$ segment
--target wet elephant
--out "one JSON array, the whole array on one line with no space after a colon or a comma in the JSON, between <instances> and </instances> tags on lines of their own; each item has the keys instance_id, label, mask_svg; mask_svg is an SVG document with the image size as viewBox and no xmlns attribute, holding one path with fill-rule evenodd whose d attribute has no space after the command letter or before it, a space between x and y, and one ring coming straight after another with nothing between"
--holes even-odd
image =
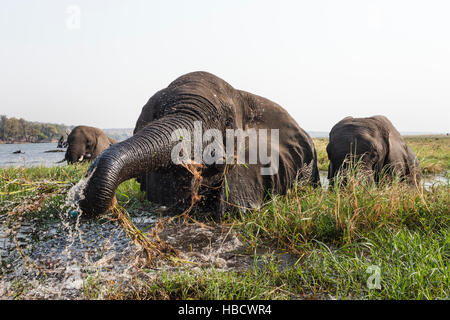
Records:
<instances>
[{"instance_id":1,"label":"wet elephant","mask_svg":"<svg viewBox=\"0 0 450 320\"><path fill-rule=\"evenodd\" d=\"M169 206L180 212L191 206L193 197L197 197L196 209L220 218L226 211L259 207L269 194L284 194L297 180L314 185L320 185L316 153L312 139L281 106L265 98L234 88L223 80L207 72L193 72L180 77L174 81L166 88L154 94L143 108L138 120L132 137L109 148L93 162L87 173L89 178L84 193L85 199L79 203L84 214L91 216L106 212L113 202L116 189L121 182L136 176L152 202ZM192 171L187 169L183 162L174 162L174 152L185 136L194 137L196 132L203 133L202 148L207 156L223 160L218 149L208 149L208 143L214 141L231 150L231 157L226 156L226 161L206 161L204 157L194 163L203 166L195 178ZM232 158L236 156L238 143L236 136L229 140L227 134L257 132L258 146L263 148L266 143L270 161L262 161L261 153L257 154L257 162L249 162L254 145L249 147L251 138L245 140L244 146L246 163L234 163ZM195 153L195 138L192 151L186 151L185 156ZM273 144L272 138L278 135L278 140Z\"/></svg>"},{"instance_id":2,"label":"wet elephant","mask_svg":"<svg viewBox=\"0 0 450 320\"><path fill-rule=\"evenodd\" d=\"M117 143L117 141L107 136L101 129L88 126L77 126L69 133L67 140L67 148L65 156L65 160L69 163L75 163L94 159L113 144Z\"/></svg>"},{"instance_id":3,"label":"wet elephant","mask_svg":"<svg viewBox=\"0 0 450 320\"><path fill-rule=\"evenodd\" d=\"M339 172L345 172L348 168L351 161L358 162L362 169L368 172L368 175L371 180L378 181L383 172L393 175L398 175L403 179L412 182L416 182L420 181L420 166L417 158L413 151L408 147L398 131L385 116L378 115L373 117L361 118L346 117L335 125L330 132L329 137L329 143L326 148L330 161L328 171L328 178L333 185L334 179Z\"/></svg>"}]
</instances>

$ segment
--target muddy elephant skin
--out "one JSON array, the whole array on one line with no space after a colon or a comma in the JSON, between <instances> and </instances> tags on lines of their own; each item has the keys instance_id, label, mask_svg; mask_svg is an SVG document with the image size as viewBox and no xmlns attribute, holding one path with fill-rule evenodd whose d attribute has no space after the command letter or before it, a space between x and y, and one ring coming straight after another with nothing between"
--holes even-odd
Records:
<instances>
[{"instance_id":1,"label":"muddy elephant skin","mask_svg":"<svg viewBox=\"0 0 450 320\"><path fill-rule=\"evenodd\" d=\"M194 132L196 123L202 125L202 133L212 128L225 135L226 129L279 129L279 166L275 175L262 175L260 169L266 165L259 163L247 165L205 164L201 171L201 182L195 190L198 201L195 206L197 212L202 212L214 217L220 217L228 210L254 208L260 206L268 194L284 194L297 179L316 186L320 185L315 148L311 138L282 107L267 99L247 92L235 89L225 81L207 72L194 72L179 77L166 88L154 94L144 106L136 124L134 134L131 138L112 146L93 162L87 173L89 179L84 192L85 199L79 203L84 215L92 216L105 212L111 205L116 189L121 182L134 177L137 178L150 201L170 207L179 213L191 206L196 179L185 167L172 163L171 152L177 142L173 140L172 133L177 129L186 129L190 132Z\"/></svg>"},{"instance_id":2,"label":"muddy elephant skin","mask_svg":"<svg viewBox=\"0 0 450 320\"><path fill-rule=\"evenodd\" d=\"M88 126L77 126L69 133L67 140L67 148L65 156L65 160L71 164L84 161L93 160L111 145L117 143L117 141L109 137L100 129Z\"/></svg>"},{"instance_id":3,"label":"muddy elephant skin","mask_svg":"<svg viewBox=\"0 0 450 320\"><path fill-rule=\"evenodd\" d=\"M346 117L335 125L330 132L329 137L329 143L326 148L330 161L328 171L328 177L332 186L335 176L340 172L348 172L348 168L350 160L359 162L363 170L368 172L369 179L378 182L383 171L389 175L399 175L403 180L407 180L412 183L420 181L420 166L417 158L413 151L408 147L398 131L385 116L378 115L366 118L360 118Z\"/></svg>"}]
</instances>

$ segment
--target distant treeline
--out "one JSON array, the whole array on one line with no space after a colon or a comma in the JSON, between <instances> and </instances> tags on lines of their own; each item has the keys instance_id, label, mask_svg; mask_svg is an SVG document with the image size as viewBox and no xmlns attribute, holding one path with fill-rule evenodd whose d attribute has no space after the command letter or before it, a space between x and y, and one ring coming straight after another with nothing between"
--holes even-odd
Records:
<instances>
[{"instance_id":1,"label":"distant treeline","mask_svg":"<svg viewBox=\"0 0 450 320\"><path fill-rule=\"evenodd\" d=\"M122 141L127 139L131 137L133 134L133 128L114 128L112 129L103 129L106 135L118 141Z\"/></svg>"},{"instance_id":2,"label":"distant treeline","mask_svg":"<svg viewBox=\"0 0 450 320\"><path fill-rule=\"evenodd\" d=\"M27 143L50 142L57 140L66 133L67 126L60 124L55 124L34 122L30 122L23 119L9 118L4 115L0 115L0 143L19 143L23 142Z\"/></svg>"}]
</instances>

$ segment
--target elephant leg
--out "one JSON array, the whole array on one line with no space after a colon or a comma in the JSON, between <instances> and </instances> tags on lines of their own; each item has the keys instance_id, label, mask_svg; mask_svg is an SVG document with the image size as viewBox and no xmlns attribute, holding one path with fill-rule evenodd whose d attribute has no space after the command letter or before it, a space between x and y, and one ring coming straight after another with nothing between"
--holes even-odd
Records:
<instances>
[{"instance_id":1,"label":"elephant leg","mask_svg":"<svg viewBox=\"0 0 450 320\"><path fill-rule=\"evenodd\" d=\"M331 160L328 167L328 171L327 178L329 181L329 186L331 189L334 185L334 175L335 175L333 163Z\"/></svg>"},{"instance_id":2,"label":"elephant leg","mask_svg":"<svg viewBox=\"0 0 450 320\"><path fill-rule=\"evenodd\" d=\"M148 173L146 174L145 174L141 176L136 178L136 180L140 185L140 190L141 192L145 192L147 188L147 186L146 182L147 178L146 178Z\"/></svg>"},{"instance_id":3,"label":"elephant leg","mask_svg":"<svg viewBox=\"0 0 450 320\"><path fill-rule=\"evenodd\" d=\"M184 168L174 167L170 170L159 170L150 172L140 178L143 179L143 184L141 184L141 190L145 187L146 196L148 201L161 205L167 206L172 211L175 213L181 213L189 207L191 194L190 185L192 178Z\"/></svg>"}]
</instances>

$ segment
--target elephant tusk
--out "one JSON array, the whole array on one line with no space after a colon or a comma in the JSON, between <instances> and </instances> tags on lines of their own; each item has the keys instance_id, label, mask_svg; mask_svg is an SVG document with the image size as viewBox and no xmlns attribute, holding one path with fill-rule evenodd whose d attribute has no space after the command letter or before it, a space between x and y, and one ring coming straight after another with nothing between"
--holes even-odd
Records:
<instances>
[{"instance_id":1,"label":"elephant tusk","mask_svg":"<svg viewBox=\"0 0 450 320\"><path fill-rule=\"evenodd\" d=\"M83 161L84 157L84 155L82 155L78 160L79 162Z\"/></svg>"}]
</instances>

